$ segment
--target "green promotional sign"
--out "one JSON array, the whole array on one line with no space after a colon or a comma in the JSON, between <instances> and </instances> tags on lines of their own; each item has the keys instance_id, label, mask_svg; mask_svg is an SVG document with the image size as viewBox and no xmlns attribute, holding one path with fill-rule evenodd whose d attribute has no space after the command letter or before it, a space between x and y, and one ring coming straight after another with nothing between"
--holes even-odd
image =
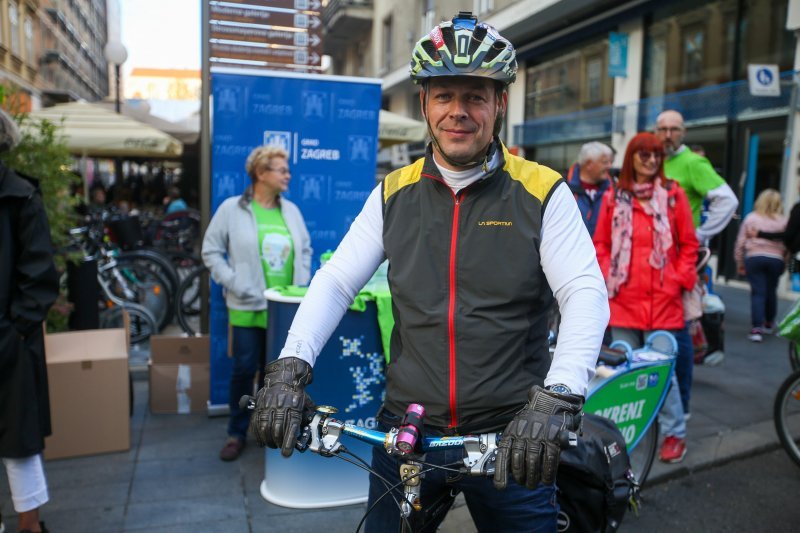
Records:
<instances>
[{"instance_id":1,"label":"green promotional sign","mask_svg":"<svg viewBox=\"0 0 800 533\"><path fill-rule=\"evenodd\" d=\"M670 378L671 362L665 362L651 365L617 375L610 378L588 398L583 411L606 417L614 421L623 435L629 450L639 441L650 421L656 416L662 396Z\"/></svg>"}]
</instances>

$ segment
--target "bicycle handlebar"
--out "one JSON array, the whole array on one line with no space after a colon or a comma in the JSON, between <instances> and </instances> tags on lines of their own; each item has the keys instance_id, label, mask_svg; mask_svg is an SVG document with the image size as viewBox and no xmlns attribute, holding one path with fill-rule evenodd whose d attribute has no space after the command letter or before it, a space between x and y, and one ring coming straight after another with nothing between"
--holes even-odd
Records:
<instances>
[{"instance_id":1,"label":"bicycle handlebar","mask_svg":"<svg viewBox=\"0 0 800 533\"><path fill-rule=\"evenodd\" d=\"M301 452L308 450L323 456L330 457L346 449L341 442L342 436L346 435L376 447L381 447L391 456L412 459L429 451L463 448L465 453L463 460L463 466L459 469L462 474L473 476L494 476L497 449L501 436L500 432L491 432L474 435L464 435L435 437L423 436L413 449L403 445L403 440L398 441L402 428L391 428L387 433L344 422L332 417L339 410L330 406L317 406L314 413L304 413L304 420L312 420L302 427L295 448ZM577 446L577 436L575 432L564 430L560 436L562 448ZM240 399L240 408L251 410L255 408L254 398L246 395Z\"/></svg>"}]
</instances>

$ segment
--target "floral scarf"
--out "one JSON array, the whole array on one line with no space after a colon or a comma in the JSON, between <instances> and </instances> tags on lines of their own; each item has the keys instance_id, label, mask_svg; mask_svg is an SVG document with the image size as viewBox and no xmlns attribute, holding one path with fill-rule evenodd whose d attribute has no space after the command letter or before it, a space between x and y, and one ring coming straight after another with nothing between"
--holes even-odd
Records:
<instances>
[{"instance_id":1,"label":"floral scarf","mask_svg":"<svg viewBox=\"0 0 800 533\"><path fill-rule=\"evenodd\" d=\"M653 218L653 243L648 262L652 267L660 270L663 278L663 269L667 262L667 253L673 242L668 215L668 191L661 185L661 181L658 177L654 182L641 184L635 183L632 192L617 190L615 196L615 204L612 217L611 240L611 258L608 278L606 283L610 299L617 295L620 287L628 280L632 243L633 198L640 200L645 213Z\"/></svg>"}]
</instances>

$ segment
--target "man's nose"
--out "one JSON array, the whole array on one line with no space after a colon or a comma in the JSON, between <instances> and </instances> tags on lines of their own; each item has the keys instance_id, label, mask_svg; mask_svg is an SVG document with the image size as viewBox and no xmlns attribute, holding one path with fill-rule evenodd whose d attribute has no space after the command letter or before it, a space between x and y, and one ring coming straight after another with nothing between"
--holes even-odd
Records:
<instances>
[{"instance_id":1,"label":"man's nose","mask_svg":"<svg viewBox=\"0 0 800 533\"><path fill-rule=\"evenodd\" d=\"M449 112L451 116L456 117L462 118L467 116L465 103L458 99L452 99L450 107Z\"/></svg>"}]
</instances>

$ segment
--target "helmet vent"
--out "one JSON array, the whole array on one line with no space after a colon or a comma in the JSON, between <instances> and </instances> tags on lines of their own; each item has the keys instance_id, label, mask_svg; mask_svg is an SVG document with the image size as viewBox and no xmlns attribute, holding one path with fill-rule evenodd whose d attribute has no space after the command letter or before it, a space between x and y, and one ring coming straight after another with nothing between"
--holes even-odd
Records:
<instances>
[{"instance_id":1,"label":"helmet vent","mask_svg":"<svg viewBox=\"0 0 800 533\"><path fill-rule=\"evenodd\" d=\"M420 44L425 52L435 61L439 61L440 59L439 53L435 46L431 40L423 40Z\"/></svg>"},{"instance_id":2,"label":"helmet vent","mask_svg":"<svg viewBox=\"0 0 800 533\"><path fill-rule=\"evenodd\" d=\"M475 52L482 43L487 33L486 27L482 25L478 25L474 30L472 39L470 43L469 48L468 54L471 58Z\"/></svg>"},{"instance_id":3,"label":"helmet vent","mask_svg":"<svg viewBox=\"0 0 800 533\"><path fill-rule=\"evenodd\" d=\"M441 29L442 37L444 41L446 47L450 52L451 55L456 54L457 50L454 31L452 26L442 26Z\"/></svg>"},{"instance_id":4,"label":"helmet vent","mask_svg":"<svg viewBox=\"0 0 800 533\"><path fill-rule=\"evenodd\" d=\"M502 51L506 49L506 46L503 42L496 41L492 46L487 52L484 58L484 62L488 63L495 59Z\"/></svg>"}]
</instances>

